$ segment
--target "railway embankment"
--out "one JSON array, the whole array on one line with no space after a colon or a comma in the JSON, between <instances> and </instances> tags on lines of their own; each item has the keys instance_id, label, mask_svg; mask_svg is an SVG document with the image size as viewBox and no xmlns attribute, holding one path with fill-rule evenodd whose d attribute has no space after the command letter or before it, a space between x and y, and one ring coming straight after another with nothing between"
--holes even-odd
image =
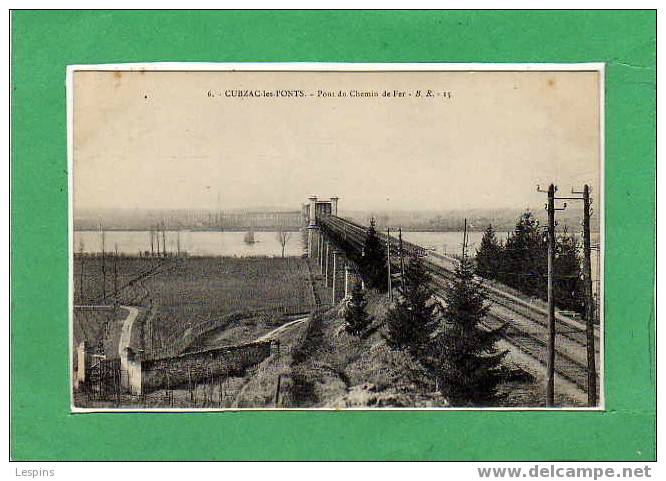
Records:
<instances>
[{"instance_id":1,"label":"railway embankment","mask_svg":"<svg viewBox=\"0 0 666 481\"><path fill-rule=\"evenodd\" d=\"M438 390L436 383L407 353L389 348L383 337L383 322L389 306L385 296L369 290L367 310L373 319L373 332L365 338L349 335L344 328L344 320L338 306L324 308L307 320L279 333L280 353L266 359L251 372L236 399L234 407L363 408L434 408L449 407L449 403ZM500 396L495 407L544 407L544 368L539 362L502 339L498 348L511 350L504 362L504 379L499 386ZM559 406L585 406L585 393L563 376L558 375L556 382L557 392L556 401Z\"/></svg>"},{"instance_id":2,"label":"railway embankment","mask_svg":"<svg viewBox=\"0 0 666 481\"><path fill-rule=\"evenodd\" d=\"M384 297L377 293L369 293L368 311L375 321L374 332L365 339L349 335L344 329L344 321L338 306L326 307L315 313L305 322L294 329L286 330L280 334L280 356L272 356L260 364L238 397L235 407L258 407L263 406L288 408L292 407L307 408L424 407L446 406L446 401L435 389L435 385L405 353L389 349L382 338L381 325L388 307Z\"/></svg>"}]
</instances>

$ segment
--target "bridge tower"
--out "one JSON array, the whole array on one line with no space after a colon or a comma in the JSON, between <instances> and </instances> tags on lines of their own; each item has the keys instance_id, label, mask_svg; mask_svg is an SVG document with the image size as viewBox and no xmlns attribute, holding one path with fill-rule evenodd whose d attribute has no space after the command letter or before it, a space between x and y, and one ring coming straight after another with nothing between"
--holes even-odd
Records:
<instances>
[{"instance_id":1,"label":"bridge tower","mask_svg":"<svg viewBox=\"0 0 666 481\"><path fill-rule=\"evenodd\" d=\"M315 252L319 241L319 228L316 222L315 212L316 210L317 197L312 195L309 199L309 203L307 211L308 227L308 257L313 258Z\"/></svg>"},{"instance_id":2,"label":"bridge tower","mask_svg":"<svg viewBox=\"0 0 666 481\"><path fill-rule=\"evenodd\" d=\"M320 199L316 196L311 196L308 203L304 205L304 210L308 209L304 216L307 220L308 234L308 257L316 261L317 274L323 278L323 283L330 291L328 302L336 303L350 294L350 280L353 281L355 269L353 269L345 253L336 244L336 240L327 237L320 224L321 219L330 215L337 216L339 197L333 195L328 199Z\"/></svg>"},{"instance_id":3,"label":"bridge tower","mask_svg":"<svg viewBox=\"0 0 666 481\"><path fill-rule=\"evenodd\" d=\"M319 252L321 251L322 237L317 220L317 215L337 215L337 211L339 197L334 196L327 200L318 199L318 196L311 196L307 205L308 235L308 257L312 258L319 257Z\"/></svg>"},{"instance_id":4,"label":"bridge tower","mask_svg":"<svg viewBox=\"0 0 666 481\"><path fill-rule=\"evenodd\" d=\"M331 214L337 216L337 209L339 197L335 196L330 198L331 210Z\"/></svg>"},{"instance_id":5,"label":"bridge tower","mask_svg":"<svg viewBox=\"0 0 666 481\"><path fill-rule=\"evenodd\" d=\"M316 213L317 197L312 195L309 199L309 207L308 211L309 227L317 226L316 225Z\"/></svg>"}]
</instances>

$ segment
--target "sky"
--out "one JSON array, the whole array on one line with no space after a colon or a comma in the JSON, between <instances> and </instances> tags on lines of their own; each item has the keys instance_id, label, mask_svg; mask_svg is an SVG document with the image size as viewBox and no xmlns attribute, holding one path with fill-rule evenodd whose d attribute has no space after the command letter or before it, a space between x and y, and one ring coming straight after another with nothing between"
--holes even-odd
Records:
<instances>
[{"instance_id":1,"label":"sky","mask_svg":"<svg viewBox=\"0 0 666 481\"><path fill-rule=\"evenodd\" d=\"M261 207L298 209L311 195L340 197L340 210L438 210L483 208L522 208L542 205L545 199L535 188L554 182L564 194L587 183L598 193L600 170L599 96L597 72L113 72L78 72L74 73L73 118L74 133L73 168L74 209L127 208L214 208L231 209ZM224 92L236 90L303 90L304 97L227 97ZM347 97L319 97L319 92L347 92ZM404 97L382 97L384 90L405 92ZM378 97L353 97L351 92L378 92ZM428 89L441 95L425 98Z\"/></svg>"}]
</instances>

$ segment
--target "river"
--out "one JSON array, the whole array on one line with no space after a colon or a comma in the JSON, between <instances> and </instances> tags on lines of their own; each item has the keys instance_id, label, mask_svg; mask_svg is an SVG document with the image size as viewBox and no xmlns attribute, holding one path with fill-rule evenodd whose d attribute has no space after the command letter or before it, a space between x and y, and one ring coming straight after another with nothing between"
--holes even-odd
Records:
<instances>
[{"instance_id":1,"label":"river","mask_svg":"<svg viewBox=\"0 0 666 481\"><path fill-rule=\"evenodd\" d=\"M246 232L226 231L222 232L206 231L165 231L165 236L167 252L177 252L179 243L181 252L186 252L191 256L235 256L239 257L266 256L270 257L281 256L281 245L277 237L277 232L263 231L254 232L254 243L245 242ZM135 255L151 250L150 233L146 231L105 231L105 248L106 252L112 252L117 248L119 253ZM74 248L76 252L99 253L102 249L101 234L97 231L74 231ZM288 237L285 247L285 256L297 256L303 254L303 241L301 232L288 232ZM160 235L160 250L162 250L162 236ZM155 242L154 249L158 247Z\"/></svg>"},{"instance_id":2,"label":"river","mask_svg":"<svg viewBox=\"0 0 666 481\"><path fill-rule=\"evenodd\" d=\"M239 257L260 256L281 256L281 246L276 232L266 231L258 231L254 233L255 244L245 243L246 232L226 231L222 232L204 231L167 231L165 235L167 252L175 252L178 248L178 240L180 236L180 250L194 256L235 256ZM441 254L460 254L462 243L462 232L406 232L402 234L405 240L430 248ZM117 246L118 253L136 255L140 252L150 251L150 234L146 231L105 231L105 250L112 253ZM98 253L102 250L100 233L96 231L74 231L74 248L77 253L82 249L85 253ZM288 256L302 255L305 249L303 233L297 232L289 232L284 254ZM483 232L469 232L469 249L474 252L482 236ZM158 248L155 242L154 249Z\"/></svg>"},{"instance_id":3,"label":"river","mask_svg":"<svg viewBox=\"0 0 666 481\"><path fill-rule=\"evenodd\" d=\"M165 235L167 252L176 252L180 241L180 250L192 256L235 256L240 257L263 256L274 257L281 256L281 246L276 232L266 231L257 231L254 235L255 243L249 244L245 242L246 232L226 231L222 232L204 231L166 231ZM405 240L431 249L440 254L455 255L461 253L463 236L461 232L404 232L403 236ZM150 251L150 236L148 231L106 231L105 236L105 251L112 252L117 248L119 253L136 255L140 252ZM74 248L76 252L96 253L101 251L101 237L99 231L74 231ZM300 256L305 252L304 237L300 231L289 232L285 248L285 256ZM482 238L483 232L468 232L469 251L474 254ZM593 278L598 278L598 251L592 251ZM598 234L593 234L592 243L598 243Z\"/></svg>"}]
</instances>

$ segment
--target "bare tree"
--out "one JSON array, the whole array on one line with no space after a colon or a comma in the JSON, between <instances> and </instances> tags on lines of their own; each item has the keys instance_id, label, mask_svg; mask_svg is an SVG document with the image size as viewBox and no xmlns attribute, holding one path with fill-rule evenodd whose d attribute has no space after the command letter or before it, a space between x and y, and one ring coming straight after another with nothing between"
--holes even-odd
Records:
<instances>
[{"instance_id":1,"label":"bare tree","mask_svg":"<svg viewBox=\"0 0 666 481\"><path fill-rule=\"evenodd\" d=\"M282 252L282 259L285 255L285 247L290 238L291 238L292 232L286 230L284 226L280 226L276 234L276 237L281 246Z\"/></svg>"},{"instance_id":2,"label":"bare tree","mask_svg":"<svg viewBox=\"0 0 666 481\"><path fill-rule=\"evenodd\" d=\"M106 301L106 279L105 256L105 233L103 225L100 218L99 226L101 241L101 262L102 284L102 302Z\"/></svg>"},{"instance_id":3,"label":"bare tree","mask_svg":"<svg viewBox=\"0 0 666 481\"><path fill-rule=\"evenodd\" d=\"M79 256L80 268L79 291L79 303L83 303L84 294L83 293L84 272L85 264L85 259L84 255L85 251L85 245L82 237L79 241Z\"/></svg>"}]
</instances>

